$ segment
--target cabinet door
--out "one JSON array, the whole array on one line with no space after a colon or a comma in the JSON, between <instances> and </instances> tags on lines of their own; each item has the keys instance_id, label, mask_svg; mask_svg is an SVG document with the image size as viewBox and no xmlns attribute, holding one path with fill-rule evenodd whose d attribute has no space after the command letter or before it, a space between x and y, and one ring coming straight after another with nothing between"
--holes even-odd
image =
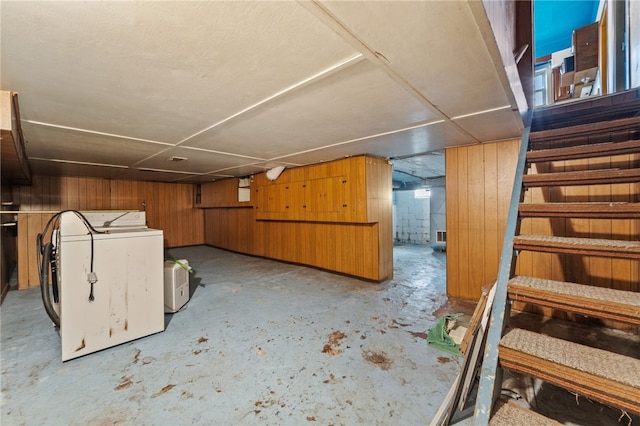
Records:
<instances>
[{"instance_id":1,"label":"cabinet door","mask_svg":"<svg viewBox=\"0 0 640 426\"><path fill-rule=\"evenodd\" d=\"M305 213L307 209L306 196L306 190L307 186L305 181L298 181L282 185L282 201L284 204L285 219L290 220L305 220Z\"/></svg>"},{"instance_id":2,"label":"cabinet door","mask_svg":"<svg viewBox=\"0 0 640 426\"><path fill-rule=\"evenodd\" d=\"M309 188L307 195L307 201L308 207L306 217L307 220L318 221L342 222L346 220L344 213L348 207L348 201L346 197L345 188L346 178L342 176L324 178L309 180L307 184Z\"/></svg>"},{"instance_id":3,"label":"cabinet door","mask_svg":"<svg viewBox=\"0 0 640 426\"><path fill-rule=\"evenodd\" d=\"M587 70L591 68L598 67L599 47L599 38L598 23L595 23L579 28L574 31L574 41L575 71L577 72Z\"/></svg>"},{"instance_id":4,"label":"cabinet door","mask_svg":"<svg viewBox=\"0 0 640 426\"><path fill-rule=\"evenodd\" d=\"M258 186L256 194L256 217L259 219L284 220L303 220L306 206L305 203L305 187L304 182L293 182L289 183L273 184Z\"/></svg>"}]
</instances>

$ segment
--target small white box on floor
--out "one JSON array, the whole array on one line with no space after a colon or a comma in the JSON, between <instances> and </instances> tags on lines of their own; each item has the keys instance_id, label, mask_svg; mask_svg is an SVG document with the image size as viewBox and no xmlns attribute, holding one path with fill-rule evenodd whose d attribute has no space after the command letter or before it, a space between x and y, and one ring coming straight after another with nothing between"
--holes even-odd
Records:
<instances>
[{"instance_id":1,"label":"small white box on floor","mask_svg":"<svg viewBox=\"0 0 640 426\"><path fill-rule=\"evenodd\" d=\"M174 313L181 309L189 300L189 273L187 269L189 266L187 259L181 259L177 261L164 261L164 309L165 313Z\"/></svg>"}]
</instances>

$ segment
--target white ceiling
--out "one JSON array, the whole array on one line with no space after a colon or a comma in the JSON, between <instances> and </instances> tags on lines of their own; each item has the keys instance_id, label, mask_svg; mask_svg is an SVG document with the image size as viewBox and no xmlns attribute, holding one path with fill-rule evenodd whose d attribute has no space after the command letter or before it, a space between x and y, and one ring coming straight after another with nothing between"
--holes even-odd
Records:
<instances>
[{"instance_id":1,"label":"white ceiling","mask_svg":"<svg viewBox=\"0 0 640 426\"><path fill-rule=\"evenodd\" d=\"M1 89L19 93L22 123L32 170L36 174L80 175L167 181L199 182L227 176L245 176L277 165L296 166L365 153L390 158L416 156L450 147L518 137L522 130L522 120L502 66L486 20L466 1L274 2L269 1L133 2L1 1ZM424 160L396 161L396 168L421 168L414 175L428 177L445 172L442 154ZM171 157L183 157L185 161L170 161Z\"/></svg>"}]
</instances>

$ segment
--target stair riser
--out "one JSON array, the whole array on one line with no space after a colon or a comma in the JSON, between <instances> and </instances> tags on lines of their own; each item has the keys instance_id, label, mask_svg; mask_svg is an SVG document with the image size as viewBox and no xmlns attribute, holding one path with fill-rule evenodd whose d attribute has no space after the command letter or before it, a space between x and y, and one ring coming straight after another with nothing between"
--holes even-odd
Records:
<instances>
[{"instance_id":1,"label":"stair riser","mask_svg":"<svg viewBox=\"0 0 640 426\"><path fill-rule=\"evenodd\" d=\"M571 312L596 318L607 319L634 325L640 325L640 315L636 312L618 312L618 306L614 306L602 304L597 308L583 307L577 305L577 303L565 303L557 301L549 300L549 298L529 296L518 293L514 293L509 291L509 299L515 302L521 302ZM585 300L583 303L587 303Z\"/></svg>"},{"instance_id":2,"label":"stair riser","mask_svg":"<svg viewBox=\"0 0 640 426\"><path fill-rule=\"evenodd\" d=\"M596 377L579 371L570 371L560 368L555 364L529 355L500 346L499 350L500 356L500 364L508 369L539 378L578 394L611 406L640 415L640 389L625 385L605 379Z\"/></svg>"},{"instance_id":3,"label":"stair riser","mask_svg":"<svg viewBox=\"0 0 640 426\"><path fill-rule=\"evenodd\" d=\"M607 144L600 144L577 146L568 148L546 149L542 149L538 151L530 151L527 155L527 162L532 163L558 161L595 158L631 154L640 154L640 140L631 141Z\"/></svg>"},{"instance_id":4,"label":"stair riser","mask_svg":"<svg viewBox=\"0 0 640 426\"><path fill-rule=\"evenodd\" d=\"M640 256L638 253L628 252L617 252L609 249L597 250L593 250L565 247L542 246L525 244L514 243L514 250L525 251L541 252L559 254L570 254L586 256L592 256L609 258L630 259L640 260Z\"/></svg>"}]
</instances>

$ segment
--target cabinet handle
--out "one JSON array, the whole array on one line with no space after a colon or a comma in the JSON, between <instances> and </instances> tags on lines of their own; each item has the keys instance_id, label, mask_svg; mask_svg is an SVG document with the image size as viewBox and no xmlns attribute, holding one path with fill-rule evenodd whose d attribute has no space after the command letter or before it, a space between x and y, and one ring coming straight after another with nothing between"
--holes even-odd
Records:
<instances>
[{"instance_id":1,"label":"cabinet handle","mask_svg":"<svg viewBox=\"0 0 640 426\"><path fill-rule=\"evenodd\" d=\"M288 185L287 187L286 185L285 189L289 189Z\"/></svg>"},{"instance_id":2,"label":"cabinet handle","mask_svg":"<svg viewBox=\"0 0 640 426\"><path fill-rule=\"evenodd\" d=\"M303 184L302 187L305 188L306 188L306 184Z\"/></svg>"},{"instance_id":3,"label":"cabinet handle","mask_svg":"<svg viewBox=\"0 0 640 426\"><path fill-rule=\"evenodd\" d=\"M347 204L343 204L343 207L347 207Z\"/></svg>"},{"instance_id":4,"label":"cabinet handle","mask_svg":"<svg viewBox=\"0 0 640 426\"><path fill-rule=\"evenodd\" d=\"M342 182L343 184L347 183L347 180L343 180Z\"/></svg>"},{"instance_id":5,"label":"cabinet handle","mask_svg":"<svg viewBox=\"0 0 640 426\"><path fill-rule=\"evenodd\" d=\"M301 207L305 208L308 206L304 205Z\"/></svg>"},{"instance_id":6,"label":"cabinet handle","mask_svg":"<svg viewBox=\"0 0 640 426\"><path fill-rule=\"evenodd\" d=\"M290 207L288 205L284 207L287 209Z\"/></svg>"}]
</instances>

